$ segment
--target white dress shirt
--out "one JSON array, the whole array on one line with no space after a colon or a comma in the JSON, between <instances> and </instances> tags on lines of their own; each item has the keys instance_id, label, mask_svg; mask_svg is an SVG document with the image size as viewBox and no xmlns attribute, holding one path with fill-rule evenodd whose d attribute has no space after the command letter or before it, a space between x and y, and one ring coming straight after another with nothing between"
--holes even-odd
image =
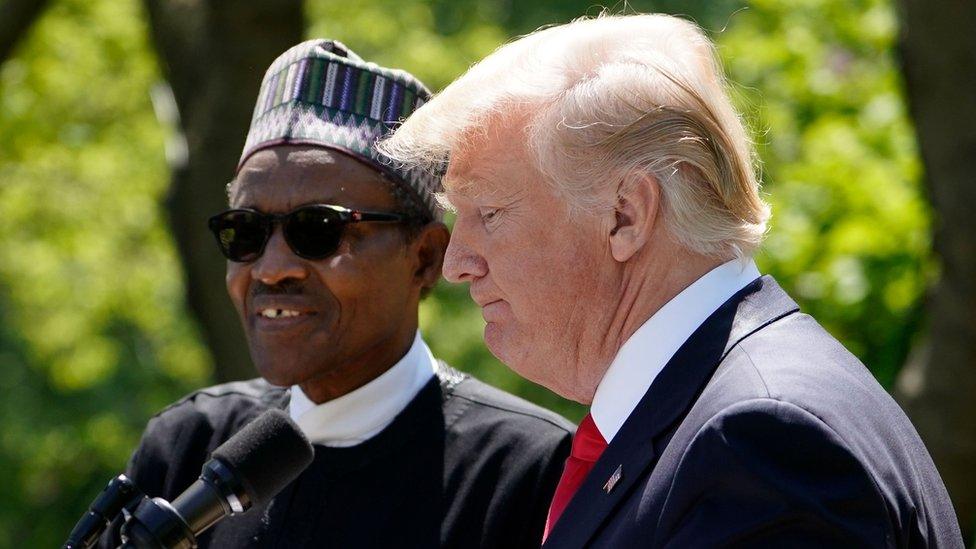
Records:
<instances>
[{"instance_id":1,"label":"white dress shirt","mask_svg":"<svg viewBox=\"0 0 976 549\"><path fill-rule=\"evenodd\" d=\"M434 375L435 359L418 331L409 350L393 367L365 385L338 398L316 405L297 385L291 387L289 413L312 443L335 447L347 447L359 444L376 435L391 423L398 414L407 406Z\"/></svg>"},{"instance_id":2,"label":"white dress shirt","mask_svg":"<svg viewBox=\"0 0 976 549\"><path fill-rule=\"evenodd\" d=\"M597 427L608 443L613 439L658 375L679 348L712 313L737 292L761 275L752 259L736 259L718 266L687 287L663 306L632 334L619 350L596 390L590 412Z\"/></svg>"}]
</instances>

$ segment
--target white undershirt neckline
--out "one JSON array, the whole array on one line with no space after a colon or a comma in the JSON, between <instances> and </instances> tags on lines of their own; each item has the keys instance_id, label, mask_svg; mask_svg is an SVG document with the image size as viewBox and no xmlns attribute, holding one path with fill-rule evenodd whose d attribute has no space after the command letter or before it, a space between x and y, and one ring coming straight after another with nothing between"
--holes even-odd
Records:
<instances>
[{"instance_id":1,"label":"white undershirt neckline","mask_svg":"<svg viewBox=\"0 0 976 549\"><path fill-rule=\"evenodd\" d=\"M597 388L592 403L590 412L597 427L608 443L613 439L661 371L679 348L711 314L736 293L761 275L753 260L748 258L729 261L711 270L682 291L663 306L638 328L620 348Z\"/></svg>"},{"instance_id":2,"label":"white undershirt neckline","mask_svg":"<svg viewBox=\"0 0 976 549\"><path fill-rule=\"evenodd\" d=\"M289 413L312 443L333 447L348 447L357 445L377 435L395 419L406 407L435 374L436 362L431 352L418 331L409 350L395 365L375 379L347 394L321 404L314 404L297 385L291 387Z\"/></svg>"}]
</instances>

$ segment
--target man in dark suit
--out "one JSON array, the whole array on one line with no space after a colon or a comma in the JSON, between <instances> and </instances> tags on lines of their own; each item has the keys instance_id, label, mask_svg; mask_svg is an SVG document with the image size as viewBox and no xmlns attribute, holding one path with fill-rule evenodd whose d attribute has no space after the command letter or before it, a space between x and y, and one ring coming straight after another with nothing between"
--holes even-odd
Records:
<instances>
[{"instance_id":1,"label":"man in dark suit","mask_svg":"<svg viewBox=\"0 0 976 549\"><path fill-rule=\"evenodd\" d=\"M339 42L313 39L283 53L266 72L241 160L228 192L231 209L209 220L219 250L228 260L227 289L239 313L260 378L201 389L153 416L126 472L145 493L172 501L198 477L211 451L268 408L286 409L314 445L314 462L268 504L222 521L198 538L201 547L334 547L339 548L536 547L543 531L548 505L569 449L571 425L558 416L487 385L435 359L418 330L418 301L438 280L449 235L434 201L441 177L392 167L374 148L375 141L430 96L427 88L408 73L367 63ZM117 546L115 527L103 538L103 546Z\"/></svg>"},{"instance_id":2,"label":"man in dark suit","mask_svg":"<svg viewBox=\"0 0 976 549\"><path fill-rule=\"evenodd\" d=\"M959 528L943 483L911 423L864 366L808 316L767 276L761 276L752 258L766 231L770 210L761 195L747 135L726 94L712 45L697 26L672 16L644 15L584 20L539 31L497 50L418 111L380 148L406 165L436 167L448 163L444 197L458 213L443 269L449 280L470 282L471 296L484 310L486 343L496 356L524 376L592 408L577 433L549 513L545 547L713 547L717 546L812 547L961 547Z\"/></svg>"}]
</instances>

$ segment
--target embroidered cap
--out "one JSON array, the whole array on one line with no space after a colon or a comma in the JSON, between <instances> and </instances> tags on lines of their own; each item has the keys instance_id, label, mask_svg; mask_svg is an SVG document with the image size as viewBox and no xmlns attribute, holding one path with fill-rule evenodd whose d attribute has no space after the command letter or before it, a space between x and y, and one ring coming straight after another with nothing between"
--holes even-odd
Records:
<instances>
[{"instance_id":1,"label":"embroidered cap","mask_svg":"<svg viewBox=\"0 0 976 549\"><path fill-rule=\"evenodd\" d=\"M316 38L294 46L277 58L268 69L262 82L238 170L253 153L268 147L281 144L315 145L341 151L381 171L414 196L433 219L440 219L442 213L433 194L441 191L441 174L433 174L417 168L405 169L375 149L376 142L393 131L397 125L430 98L431 93L420 81L405 71L386 68L366 62L340 42Z\"/></svg>"}]
</instances>

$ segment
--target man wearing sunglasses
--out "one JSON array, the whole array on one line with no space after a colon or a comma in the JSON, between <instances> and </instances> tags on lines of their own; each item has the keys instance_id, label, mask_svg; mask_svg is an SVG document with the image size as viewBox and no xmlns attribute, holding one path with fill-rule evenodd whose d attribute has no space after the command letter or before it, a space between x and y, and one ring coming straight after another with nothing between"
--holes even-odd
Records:
<instances>
[{"instance_id":1,"label":"man wearing sunglasses","mask_svg":"<svg viewBox=\"0 0 976 549\"><path fill-rule=\"evenodd\" d=\"M268 505L223 521L200 537L200 547L538 547L548 505L567 455L571 426L558 416L492 388L435 360L418 332L418 301L438 280L449 236L435 203L440 176L397 169L375 150L374 143L430 96L426 88L409 74L366 63L339 42L313 39L286 51L266 72L237 175L228 187L230 209L208 220L221 253L228 259L227 288L242 320L253 359L263 379L221 385L195 392L152 418L127 472L147 494L172 500L195 480L210 451L267 408L286 408L315 445L314 463Z\"/></svg>"}]
</instances>

